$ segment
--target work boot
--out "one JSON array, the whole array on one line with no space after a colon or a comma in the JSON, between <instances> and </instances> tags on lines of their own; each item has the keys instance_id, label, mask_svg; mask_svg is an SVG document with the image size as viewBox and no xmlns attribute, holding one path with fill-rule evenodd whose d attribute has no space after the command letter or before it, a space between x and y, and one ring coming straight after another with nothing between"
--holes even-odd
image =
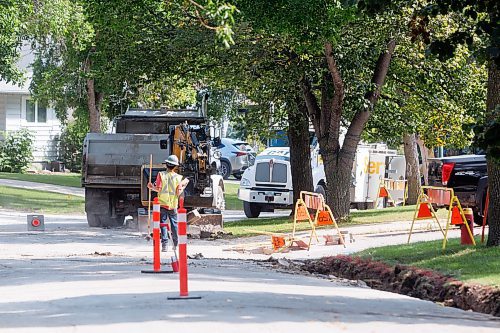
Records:
<instances>
[{"instance_id":1,"label":"work boot","mask_svg":"<svg viewBox=\"0 0 500 333\"><path fill-rule=\"evenodd\" d=\"M162 243L162 252L167 252L167 244L166 243Z\"/></svg>"}]
</instances>

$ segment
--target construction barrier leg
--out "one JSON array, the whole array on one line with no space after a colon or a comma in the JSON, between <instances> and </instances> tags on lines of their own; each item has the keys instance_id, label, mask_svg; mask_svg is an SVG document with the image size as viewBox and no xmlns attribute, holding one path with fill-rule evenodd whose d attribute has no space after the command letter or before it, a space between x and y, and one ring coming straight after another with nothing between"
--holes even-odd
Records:
<instances>
[{"instance_id":1,"label":"construction barrier leg","mask_svg":"<svg viewBox=\"0 0 500 333\"><path fill-rule=\"evenodd\" d=\"M407 244L411 243L410 242L410 241L414 226L414 223L417 217L418 211L421 203L421 199L422 193L418 198L417 200L416 207L412 221L408 237Z\"/></svg>"},{"instance_id":2,"label":"construction barrier leg","mask_svg":"<svg viewBox=\"0 0 500 333\"><path fill-rule=\"evenodd\" d=\"M344 248L346 248L345 241L336 221L331 210L329 206L325 205L327 210L328 211L333 222L334 226L338 232L339 238Z\"/></svg>"},{"instance_id":3,"label":"construction barrier leg","mask_svg":"<svg viewBox=\"0 0 500 333\"><path fill-rule=\"evenodd\" d=\"M437 216L436 212L431 203L430 208L432 215L433 213L433 218L436 222L438 225L440 230L444 237L445 238L446 238L444 229L442 227Z\"/></svg>"},{"instance_id":4,"label":"construction barrier leg","mask_svg":"<svg viewBox=\"0 0 500 333\"><path fill-rule=\"evenodd\" d=\"M443 251L446 249L447 239L448 232L450 223L452 208L450 204L450 208L448 210L447 218L446 222L446 226L444 236L442 245L442 249Z\"/></svg>"}]
</instances>

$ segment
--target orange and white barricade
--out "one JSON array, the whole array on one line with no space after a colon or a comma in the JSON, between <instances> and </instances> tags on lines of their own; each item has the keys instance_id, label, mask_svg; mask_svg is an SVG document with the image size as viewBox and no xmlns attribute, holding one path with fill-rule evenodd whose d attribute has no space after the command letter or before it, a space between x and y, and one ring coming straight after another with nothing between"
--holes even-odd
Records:
<instances>
[{"instance_id":1,"label":"orange and white barricade","mask_svg":"<svg viewBox=\"0 0 500 333\"><path fill-rule=\"evenodd\" d=\"M407 180L396 180L388 178L382 178L377 192L377 197L374 208L377 208L380 199L387 198L388 202L395 207L397 203L401 202L404 207L406 202L407 196Z\"/></svg>"},{"instance_id":2,"label":"orange and white barricade","mask_svg":"<svg viewBox=\"0 0 500 333\"><path fill-rule=\"evenodd\" d=\"M153 273L157 274L164 273L173 273L172 270L161 270L160 251L161 234L160 227L160 206L159 199L156 197L153 202L153 211L152 215L153 225L153 270L141 270L141 273Z\"/></svg>"},{"instance_id":3,"label":"orange and white barricade","mask_svg":"<svg viewBox=\"0 0 500 333\"><path fill-rule=\"evenodd\" d=\"M189 296L188 287L188 278L187 245L187 211L184 207L183 203L184 201L182 197L179 200L180 207L178 209L178 229L179 265L179 297L168 297L169 300L196 299L201 299L201 296Z\"/></svg>"},{"instance_id":4,"label":"orange and white barricade","mask_svg":"<svg viewBox=\"0 0 500 333\"><path fill-rule=\"evenodd\" d=\"M450 225L459 225L464 224L471 239L473 244L476 245L475 241L461 205L452 188L426 186L422 186L420 195L419 195L414 215L410 229L407 243L409 244L415 221L430 219L437 223L443 235L443 240L442 249L446 249L447 236ZM434 209L433 205L440 206L447 206L448 212L444 231Z\"/></svg>"},{"instance_id":5,"label":"orange and white barricade","mask_svg":"<svg viewBox=\"0 0 500 333\"><path fill-rule=\"evenodd\" d=\"M301 191L300 196L295 205L294 221L291 242L293 243L296 239L295 235L296 233L297 223L305 222L309 223L311 232L309 237L308 250L310 249L313 237L319 242L316 231L316 226L330 225L334 226L338 233L340 241L345 248L345 241L340 231L330 208L326 203L322 194L310 192Z\"/></svg>"}]
</instances>

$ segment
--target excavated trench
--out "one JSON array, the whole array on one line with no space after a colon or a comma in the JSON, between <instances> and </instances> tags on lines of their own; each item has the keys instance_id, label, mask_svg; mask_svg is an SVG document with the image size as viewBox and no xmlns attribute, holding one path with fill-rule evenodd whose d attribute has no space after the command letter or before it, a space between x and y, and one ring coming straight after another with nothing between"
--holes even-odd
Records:
<instances>
[{"instance_id":1,"label":"excavated trench","mask_svg":"<svg viewBox=\"0 0 500 333\"><path fill-rule=\"evenodd\" d=\"M369 287L380 290L398 293L422 299L441 303L447 306L489 314L500 317L500 288L461 282L449 276L430 270L401 265L392 266L387 263L354 257L338 256L306 261L300 265L289 265L288 269L301 270L317 275L335 276L341 278L364 281Z\"/></svg>"}]
</instances>

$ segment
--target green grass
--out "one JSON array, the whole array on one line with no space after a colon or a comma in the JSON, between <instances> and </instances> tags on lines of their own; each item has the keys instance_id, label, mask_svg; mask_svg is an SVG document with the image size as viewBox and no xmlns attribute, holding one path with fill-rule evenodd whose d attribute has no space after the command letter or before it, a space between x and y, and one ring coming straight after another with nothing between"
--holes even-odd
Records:
<instances>
[{"instance_id":1,"label":"green grass","mask_svg":"<svg viewBox=\"0 0 500 333\"><path fill-rule=\"evenodd\" d=\"M281 233L291 233L293 226L293 221L287 217L282 217L278 218L270 218L252 219L240 220L242 221L226 222L224 224L224 230L227 232L231 232L234 236L239 237L245 237L250 236L259 235L259 233L254 231ZM307 223L299 223L297 230L303 230L307 229L308 225Z\"/></svg>"},{"instance_id":2,"label":"green grass","mask_svg":"<svg viewBox=\"0 0 500 333\"><path fill-rule=\"evenodd\" d=\"M243 202L237 198L237 192L239 188L239 184L226 183L224 184L225 190L225 199L226 209L229 210L243 210Z\"/></svg>"},{"instance_id":3,"label":"green grass","mask_svg":"<svg viewBox=\"0 0 500 333\"><path fill-rule=\"evenodd\" d=\"M415 205L406 206L390 207L382 209L377 209L361 210L353 211L350 215L350 219L341 225L350 225L367 224L384 222L405 221L411 221L413 218L415 210ZM439 209L437 213L438 218L446 218L447 212L445 209Z\"/></svg>"},{"instance_id":4,"label":"green grass","mask_svg":"<svg viewBox=\"0 0 500 333\"><path fill-rule=\"evenodd\" d=\"M224 225L224 229L229 232L238 237L242 237L258 235L258 233L251 230L266 232L285 233L291 232L293 227L293 219L289 217L279 217L277 218L267 218L247 219L239 221L227 222ZM339 223L339 226L342 227L365 224L370 224L400 221L411 221L413 217L415 206L396 207L392 207L383 209L376 209L355 211L351 212L349 220ZM446 218L447 211L442 209L437 212L438 218ZM298 230L304 230L308 229L308 223L300 223ZM227 204L227 196L226 201Z\"/></svg>"},{"instance_id":5,"label":"green grass","mask_svg":"<svg viewBox=\"0 0 500 333\"><path fill-rule=\"evenodd\" d=\"M442 240L436 241L419 242L410 244L372 248L353 254L359 256L376 260L384 261L390 264L394 264L398 263L436 270L446 274L449 274L458 279L465 282L471 282L488 285L500 286L500 247L486 247L479 243L480 238L476 238L477 247L460 245L459 239L450 239L443 255L441 248Z\"/></svg>"},{"instance_id":6,"label":"green grass","mask_svg":"<svg viewBox=\"0 0 500 333\"><path fill-rule=\"evenodd\" d=\"M27 181L57 185L67 186L74 187L81 187L81 175L73 173L41 174L28 174L10 173L0 172L0 179L6 179Z\"/></svg>"},{"instance_id":7,"label":"green grass","mask_svg":"<svg viewBox=\"0 0 500 333\"><path fill-rule=\"evenodd\" d=\"M84 198L76 196L62 194L42 191L30 190L8 187L0 186L0 209L9 209L18 211L29 212L53 214L84 213Z\"/></svg>"}]
</instances>

